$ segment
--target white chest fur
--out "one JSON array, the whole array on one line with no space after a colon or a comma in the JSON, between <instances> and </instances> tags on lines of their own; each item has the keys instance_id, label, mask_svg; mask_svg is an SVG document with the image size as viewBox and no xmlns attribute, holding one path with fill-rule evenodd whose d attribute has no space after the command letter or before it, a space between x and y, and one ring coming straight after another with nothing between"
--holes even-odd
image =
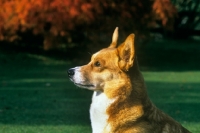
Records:
<instances>
[{"instance_id":1,"label":"white chest fur","mask_svg":"<svg viewBox=\"0 0 200 133\"><path fill-rule=\"evenodd\" d=\"M108 122L107 123L108 115L107 116L106 111L110 104L114 102L114 100L112 99L107 98L107 96L102 92L95 91L93 94L91 107L90 108L90 116L92 127L93 133L101 133L105 130L109 132L110 128L110 126Z\"/></svg>"}]
</instances>

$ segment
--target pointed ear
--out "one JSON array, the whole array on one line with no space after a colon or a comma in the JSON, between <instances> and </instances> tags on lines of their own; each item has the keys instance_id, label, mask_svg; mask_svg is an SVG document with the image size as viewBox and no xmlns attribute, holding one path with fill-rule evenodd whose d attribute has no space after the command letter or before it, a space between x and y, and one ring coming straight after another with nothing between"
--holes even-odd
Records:
<instances>
[{"instance_id":1,"label":"pointed ear","mask_svg":"<svg viewBox=\"0 0 200 133\"><path fill-rule=\"evenodd\" d=\"M127 71L128 71L130 67L132 67L134 60L135 52L134 43L134 39L135 35L134 34L130 34L122 44L117 48L119 55L120 59L119 62L119 66L122 70Z\"/></svg>"},{"instance_id":2,"label":"pointed ear","mask_svg":"<svg viewBox=\"0 0 200 133\"><path fill-rule=\"evenodd\" d=\"M109 47L110 48L115 48L117 46L118 34L118 27L116 27L113 34L112 38L112 42Z\"/></svg>"}]
</instances>

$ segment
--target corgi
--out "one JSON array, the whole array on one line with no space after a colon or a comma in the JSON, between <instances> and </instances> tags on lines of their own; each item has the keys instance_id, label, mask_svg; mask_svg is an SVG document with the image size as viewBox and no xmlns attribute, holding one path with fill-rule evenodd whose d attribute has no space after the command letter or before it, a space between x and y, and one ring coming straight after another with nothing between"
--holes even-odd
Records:
<instances>
[{"instance_id":1,"label":"corgi","mask_svg":"<svg viewBox=\"0 0 200 133\"><path fill-rule=\"evenodd\" d=\"M116 27L113 34L111 43L109 47L103 49L96 53L92 55L91 60L87 65L80 66L72 68L68 70L68 75L70 79L75 85L79 87L88 89L93 91L92 102L90 108L90 115L92 130L93 133L190 133L190 132L173 119L160 110L152 103L147 94L144 80L139 68L138 64L134 45L134 41L135 35L131 34L126 38L124 42L117 47L118 33L118 27Z\"/></svg>"}]
</instances>

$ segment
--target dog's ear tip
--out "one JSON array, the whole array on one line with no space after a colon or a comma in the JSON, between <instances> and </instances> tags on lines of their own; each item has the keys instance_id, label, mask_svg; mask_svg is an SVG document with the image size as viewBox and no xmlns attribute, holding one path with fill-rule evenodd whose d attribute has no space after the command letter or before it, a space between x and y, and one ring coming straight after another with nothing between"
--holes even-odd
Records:
<instances>
[{"instance_id":1,"label":"dog's ear tip","mask_svg":"<svg viewBox=\"0 0 200 133\"><path fill-rule=\"evenodd\" d=\"M118 34L118 27L116 27L113 33L112 40L112 42L110 46L108 47L111 48L115 48L117 46Z\"/></svg>"},{"instance_id":2,"label":"dog's ear tip","mask_svg":"<svg viewBox=\"0 0 200 133\"><path fill-rule=\"evenodd\" d=\"M133 33L129 35L130 37L134 39L135 38L135 34Z\"/></svg>"}]
</instances>

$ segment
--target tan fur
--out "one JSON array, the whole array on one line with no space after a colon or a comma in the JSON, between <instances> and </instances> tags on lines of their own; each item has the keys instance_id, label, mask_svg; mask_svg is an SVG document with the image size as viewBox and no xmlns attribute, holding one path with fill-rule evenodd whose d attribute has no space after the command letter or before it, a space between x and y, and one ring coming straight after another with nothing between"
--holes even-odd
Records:
<instances>
[{"instance_id":1,"label":"tan fur","mask_svg":"<svg viewBox=\"0 0 200 133\"><path fill-rule=\"evenodd\" d=\"M109 128L105 127L103 130L104 133L108 132L111 133L189 133L189 131L183 127L177 122L167 115L155 107L148 97L143 77L139 69L137 59L135 54L134 41L134 34L130 34L122 44L116 48L117 42L118 32L118 28L116 28L113 34L113 40L111 44L108 48L103 49L93 55L90 62L86 65L81 67L77 70L82 76L81 80L77 81L71 77L72 82L78 82L80 87L84 87L90 85L89 89L100 93L104 93L108 99L115 101L109 105L105 111L108 117L106 120L107 125L109 125Z\"/></svg>"},{"instance_id":2,"label":"tan fur","mask_svg":"<svg viewBox=\"0 0 200 133\"><path fill-rule=\"evenodd\" d=\"M109 48L115 48L117 46L118 34L118 27L116 27L113 34L111 46L110 44Z\"/></svg>"}]
</instances>

